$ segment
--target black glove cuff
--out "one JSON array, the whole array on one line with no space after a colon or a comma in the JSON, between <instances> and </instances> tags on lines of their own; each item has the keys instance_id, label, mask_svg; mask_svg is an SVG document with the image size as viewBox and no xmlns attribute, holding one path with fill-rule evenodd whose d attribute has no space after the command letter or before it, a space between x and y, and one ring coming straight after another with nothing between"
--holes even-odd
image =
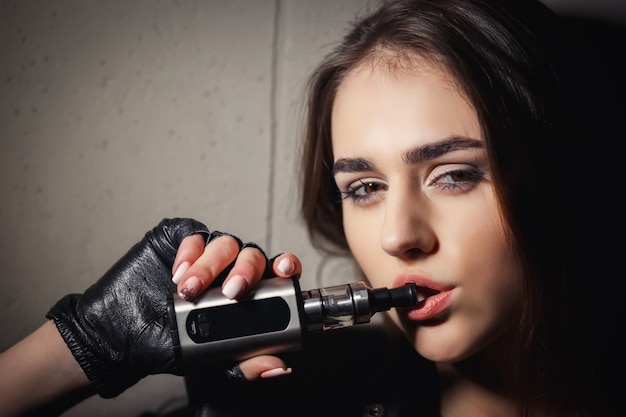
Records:
<instances>
[{"instance_id":1,"label":"black glove cuff","mask_svg":"<svg viewBox=\"0 0 626 417\"><path fill-rule=\"evenodd\" d=\"M208 241L210 234L205 225L192 219L163 219L159 225L151 230L96 282L82 294L72 294L64 297L51 307L46 317L54 321L61 336L99 395L104 398L113 398L149 374L166 373L176 374L174 352L168 323L167 306L167 297L176 290L171 280L171 269L179 244L185 237L195 233L203 234Z\"/></svg>"},{"instance_id":2,"label":"black glove cuff","mask_svg":"<svg viewBox=\"0 0 626 417\"><path fill-rule=\"evenodd\" d=\"M89 380L99 394L104 398L111 398L116 396L124 390L116 389L112 390L108 388L106 382L112 379L112 373L111 364L93 353L98 351L97 346L90 346L96 342L87 334L83 331L83 327L75 323L75 318L72 312L76 310L81 294L71 294L65 296L52 306L46 315L46 318L53 320L60 334L77 362L81 367ZM133 378L127 373L127 379L131 380L130 385L141 379L139 377Z\"/></svg>"}]
</instances>

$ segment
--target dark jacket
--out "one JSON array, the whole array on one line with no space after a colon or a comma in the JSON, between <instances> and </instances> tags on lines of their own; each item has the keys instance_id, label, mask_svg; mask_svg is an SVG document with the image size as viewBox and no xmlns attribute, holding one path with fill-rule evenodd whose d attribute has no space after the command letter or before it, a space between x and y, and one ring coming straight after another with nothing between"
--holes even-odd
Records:
<instances>
[{"instance_id":1,"label":"dark jacket","mask_svg":"<svg viewBox=\"0 0 626 417\"><path fill-rule=\"evenodd\" d=\"M185 378L191 403L189 413L195 417L240 417L244 416L301 417L315 416L370 417L439 416L438 381L434 365L421 357L408 345L403 337L386 335L376 324L311 334L305 341L303 350L280 355L293 370L293 374L277 378L252 382L225 380L217 381L208 376L216 374L211 370L201 369Z\"/></svg>"}]
</instances>

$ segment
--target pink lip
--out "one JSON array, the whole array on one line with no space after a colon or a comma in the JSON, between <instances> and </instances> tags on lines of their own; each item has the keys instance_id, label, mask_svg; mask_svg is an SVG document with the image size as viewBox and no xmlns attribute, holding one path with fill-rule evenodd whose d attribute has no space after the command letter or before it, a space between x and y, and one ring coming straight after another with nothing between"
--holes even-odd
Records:
<instances>
[{"instance_id":1,"label":"pink lip","mask_svg":"<svg viewBox=\"0 0 626 417\"><path fill-rule=\"evenodd\" d=\"M415 321L424 321L433 320L443 316L445 312L450 306L452 302L451 294L453 293L454 287L441 284L428 279L422 276L411 274L404 274L394 279L394 286L400 286L410 282L414 283L418 288L418 295L420 292L432 293L423 300L419 302L417 306L406 310L405 316L408 320Z\"/></svg>"}]
</instances>

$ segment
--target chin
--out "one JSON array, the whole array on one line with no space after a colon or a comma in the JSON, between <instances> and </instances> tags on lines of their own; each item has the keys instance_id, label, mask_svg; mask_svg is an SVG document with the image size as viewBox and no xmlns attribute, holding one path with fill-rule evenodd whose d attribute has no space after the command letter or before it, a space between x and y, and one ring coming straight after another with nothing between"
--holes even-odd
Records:
<instances>
[{"instance_id":1,"label":"chin","mask_svg":"<svg viewBox=\"0 0 626 417\"><path fill-rule=\"evenodd\" d=\"M472 345L467 343L457 334L453 336L432 328L421 327L418 329L413 329L410 340L415 350L423 357L433 362L450 364L462 361L466 359L476 352L476 349L472 349Z\"/></svg>"}]
</instances>

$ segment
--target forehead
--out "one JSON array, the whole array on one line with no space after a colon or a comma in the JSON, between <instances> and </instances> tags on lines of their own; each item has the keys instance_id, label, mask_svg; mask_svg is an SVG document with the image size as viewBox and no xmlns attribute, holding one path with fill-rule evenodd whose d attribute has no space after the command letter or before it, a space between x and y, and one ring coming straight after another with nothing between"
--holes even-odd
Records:
<instances>
[{"instance_id":1,"label":"forehead","mask_svg":"<svg viewBox=\"0 0 626 417\"><path fill-rule=\"evenodd\" d=\"M374 152L403 147L408 148L427 142L453 136L463 136L481 140L481 131L475 110L456 81L442 66L420 56L393 58L380 54L361 63L347 74L338 88L332 111L332 140L335 153L349 149L353 153L356 146L363 151L368 147Z\"/></svg>"},{"instance_id":2,"label":"forehead","mask_svg":"<svg viewBox=\"0 0 626 417\"><path fill-rule=\"evenodd\" d=\"M353 74L364 71L373 76L376 75L388 77L399 77L423 74L436 74L453 89L458 87L455 79L445 65L434 58L415 52L409 52L387 48L379 47L373 51L359 63L353 67L349 74Z\"/></svg>"}]
</instances>

